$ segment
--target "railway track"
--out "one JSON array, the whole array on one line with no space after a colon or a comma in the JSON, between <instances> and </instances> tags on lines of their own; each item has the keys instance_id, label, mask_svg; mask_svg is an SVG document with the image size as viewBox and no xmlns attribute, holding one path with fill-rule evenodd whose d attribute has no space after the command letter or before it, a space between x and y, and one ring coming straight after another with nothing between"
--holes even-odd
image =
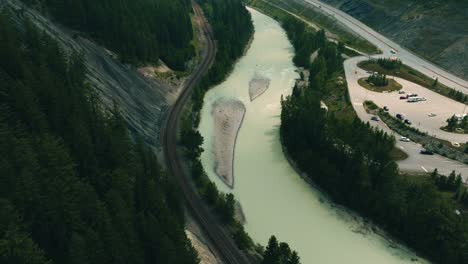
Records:
<instances>
[{"instance_id":1,"label":"railway track","mask_svg":"<svg viewBox=\"0 0 468 264\"><path fill-rule=\"evenodd\" d=\"M203 58L198 68L194 73L186 84L177 100L170 110L169 115L162 133L163 146L163 150L168 172L177 180L182 191L187 207L208 237L216 248L225 263L234 264L240 264L251 263L244 254L237 246L231 237L219 223L215 216L213 216L210 210L190 183L190 180L183 170L181 165L181 161L177 154L177 133L181 114L185 105L190 98L193 89L210 67L214 61L216 52L216 45L211 31L199 5L193 0L193 7L194 11L199 17L203 18L202 27L203 33L207 40L207 53Z\"/></svg>"}]
</instances>

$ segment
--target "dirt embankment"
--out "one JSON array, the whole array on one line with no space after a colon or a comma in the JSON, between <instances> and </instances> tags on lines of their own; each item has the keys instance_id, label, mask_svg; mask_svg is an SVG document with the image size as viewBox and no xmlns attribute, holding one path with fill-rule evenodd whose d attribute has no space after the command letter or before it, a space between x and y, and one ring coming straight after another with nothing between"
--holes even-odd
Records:
<instances>
[{"instance_id":1,"label":"dirt embankment","mask_svg":"<svg viewBox=\"0 0 468 264\"><path fill-rule=\"evenodd\" d=\"M468 50L468 1L442 0L427 1L407 0L384 1L376 0L321 0L334 6L358 19L389 38L416 53L432 61L462 78L468 79L468 62L467 58ZM304 0L292 0L300 2Z\"/></svg>"},{"instance_id":2,"label":"dirt embankment","mask_svg":"<svg viewBox=\"0 0 468 264\"><path fill-rule=\"evenodd\" d=\"M78 33L56 24L37 12L26 7L19 0L2 0L0 3L0 9L5 8L11 10L16 17L24 16L59 42L67 53L76 52L81 53L84 57L86 66L88 70L87 75L87 79L90 84L98 90L101 99L106 106L112 107L114 102L118 105L125 119L128 121L132 134L137 134L153 147L158 148L160 147L159 133L168 109L167 99L170 95L170 90L167 86L154 79L150 79L146 78L133 67L120 63L111 52L89 40L83 37Z\"/></svg>"}]
</instances>

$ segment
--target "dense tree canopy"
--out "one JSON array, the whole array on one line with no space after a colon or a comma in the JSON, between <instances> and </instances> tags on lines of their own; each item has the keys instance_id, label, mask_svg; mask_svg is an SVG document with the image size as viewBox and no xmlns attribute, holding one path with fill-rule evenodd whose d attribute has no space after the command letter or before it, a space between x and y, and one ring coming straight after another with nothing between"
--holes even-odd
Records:
<instances>
[{"instance_id":1,"label":"dense tree canopy","mask_svg":"<svg viewBox=\"0 0 468 264\"><path fill-rule=\"evenodd\" d=\"M374 73L369 76L368 77L366 81L376 86L382 87L383 86L387 86L389 82L386 75L384 74L383 74Z\"/></svg>"},{"instance_id":2,"label":"dense tree canopy","mask_svg":"<svg viewBox=\"0 0 468 264\"><path fill-rule=\"evenodd\" d=\"M213 30L215 38L217 41L217 47L216 62L208 74L206 79L211 82L216 83L224 79L226 74L232 69L233 63L242 55L249 40L253 32L253 26L250 14L246 9L241 0L200 0L200 2Z\"/></svg>"},{"instance_id":3,"label":"dense tree canopy","mask_svg":"<svg viewBox=\"0 0 468 264\"><path fill-rule=\"evenodd\" d=\"M313 51L324 47L326 42L325 32L322 30L316 33L315 33L302 22L294 18L288 16L281 21L282 26L285 30L291 42L295 49L295 53L293 61L297 66L303 67L307 67L310 63L310 56Z\"/></svg>"},{"instance_id":4,"label":"dense tree canopy","mask_svg":"<svg viewBox=\"0 0 468 264\"><path fill-rule=\"evenodd\" d=\"M60 22L74 29L87 33L94 38L119 55L124 61L132 63L145 62L158 62L159 57L171 67L178 70L184 69L185 62L192 57L194 52L191 43L193 32L190 19L191 7L191 0L59 0L22 0L26 2L44 9Z\"/></svg>"},{"instance_id":5,"label":"dense tree canopy","mask_svg":"<svg viewBox=\"0 0 468 264\"><path fill-rule=\"evenodd\" d=\"M342 72L342 62L339 55L340 48L331 42L321 49L318 57L310 66L310 85L304 92L294 92L292 96L282 99L281 128L281 136L288 152L302 170L337 201L358 211L365 216L370 218L390 232L435 262L460 264L468 262L468 219L466 215L458 215L455 199L447 198L438 188L458 189L456 200L462 201L467 189L460 187L454 174L444 181L439 177L432 181L428 180L419 182L399 175L397 164L390 158L390 152L394 147L394 138L379 130L374 129L367 123L363 123L356 117L350 120L337 119L335 110L330 109L328 113L320 107L320 101L329 94L327 82L337 72ZM288 33L288 37L297 34ZM310 54L304 54L309 58Z\"/></svg>"},{"instance_id":6,"label":"dense tree canopy","mask_svg":"<svg viewBox=\"0 0 468 264\"><path fill-rule=\"evenodd\" d=\"M401 60L397 59L382 58L378 58L380 59L377 59L377 63L383 68L387 70L397 70L401 68L402 64Z\"/></svg>"},{"instance_id":7,"label":"dense tree canopy","mask_svg":"<svg viewBox=\"0 0 468 264\"><path fill-rule=\"evenodd\" d=\"M56 42L27 22L14 23L4 14L0 14L0 263L178 263L182 264L197 263L197 258L184 232L183 213L175 187L158 167L154 154L140 143L132 143L127 133L127 127L116 106L109 111L104 111L94 91L85 82L85 69L82 59L78 54L66 55Z\"/></svg>"},{"instance_id":8,"label":"dense tree canopy","mask_svg":"<svg viewBox=\"0 0 468 264\"><path fill-rule=\"evenodd\" d=\"M263 255L263 259L261 264L300 264L300 259L297 252L291 250L288 244L284 242L278 242L275 236L271 236L265 251Z\"/></svg>"},{"instance_id":9,"label":"dense tree canopy","mask_svg":"<svg viewBox=\"0 0 468 264\"><path fill-rule=\"evenodd\" d=\"M223 81L234 65L234 63L243 53L253 33L253 25L250 14L245 7L241 0L225 0L221 1L215 0L199 0L204 12L208 19L213 31L217 46L217 50L215 62L207 74L196 88L193 95L194 110L194 114L198 116L198 112L201 108L205 92L214 85ZM194 118L197 124L198 117Z\"/></svg>"}]
</instances>

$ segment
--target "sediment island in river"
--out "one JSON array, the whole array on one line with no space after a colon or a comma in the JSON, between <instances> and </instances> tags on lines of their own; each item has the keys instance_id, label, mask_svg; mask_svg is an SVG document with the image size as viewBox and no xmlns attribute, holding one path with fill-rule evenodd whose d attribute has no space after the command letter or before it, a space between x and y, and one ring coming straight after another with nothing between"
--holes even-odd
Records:
<instances>
[{"instance_id":1,"label":"sediment island in river","mask_svg":"<svg viewBox=\"0 0 468 264\"><path fill-rule=\"evenodd\" d=\"M213 104L212 112L214 124L214 136L213 147L215 162L215 172L223 181L223 182L232 189L234 184L233 171L234 153L237 136L243 120L246 110L245 106L240 100L221 98L216 101Z\"/></svg>"},{"instance_id":2,"label":"sediment island in river","mask_svg":"<svg viewBox=\"0 0 468 264\"><path fill-rule=\"evenodd\" d=\"M250 101L253 101L264 93L269 87L270 83L270 79L256 75L249 83L249 91Z\"/></svg>"}]
</instances>

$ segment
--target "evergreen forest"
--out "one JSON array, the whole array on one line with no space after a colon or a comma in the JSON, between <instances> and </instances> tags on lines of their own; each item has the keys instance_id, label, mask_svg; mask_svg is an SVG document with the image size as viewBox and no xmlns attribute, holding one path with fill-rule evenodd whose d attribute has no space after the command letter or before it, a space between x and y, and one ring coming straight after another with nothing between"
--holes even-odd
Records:
<instances>
[{"instance_id":1,"label":"evergreen forest","mask_svg":"<svg viewBox=\"0 0 468 264\"><path fill-rule=\"evenodd\" d=\"M36 28L28 21L12 21L9 14L2 12L0 16L0 263L178 263L183 264L198 263L198 258L184 232L184 216L177 188L159 167L154 154L138 140L132 141L128 135L127 126L116 105L104 108L96 93L85 80L86 69L80 54L66 54L56 41Z\"/></svg>"}]
</instances>

